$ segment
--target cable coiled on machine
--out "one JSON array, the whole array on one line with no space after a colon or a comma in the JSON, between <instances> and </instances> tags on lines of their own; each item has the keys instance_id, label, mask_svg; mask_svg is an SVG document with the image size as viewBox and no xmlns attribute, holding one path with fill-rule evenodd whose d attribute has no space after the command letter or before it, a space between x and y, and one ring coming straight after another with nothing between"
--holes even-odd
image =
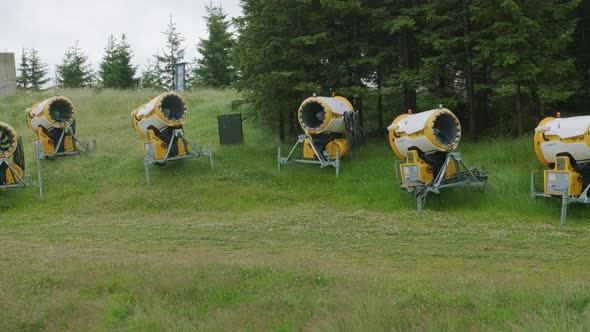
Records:
<instances>
[{"instance_id":1,"label":"cable coiled on machine","mask_svg":"<svg viewBox=\"0 0 590 332\"><path fill-rule=\"evenodd\" d=\"M347 140L353 150L354 149L361 145L365 142L365 132L361 125L360 118L358 112L344 112L344 121L346 133Z\"/></svg>"},{"instance_id":2,"label":"cable coiled on machine","mask_svg":"<svg viewBox=\"0 0 590 332\"><path fill-rule=\"evenodd\" d=\"M18 137L17 147L14 153L13 157L14 163L20 167L24 172L25 170L25 154L22 142L22 137Z\"/></svg>"}]
</instances>

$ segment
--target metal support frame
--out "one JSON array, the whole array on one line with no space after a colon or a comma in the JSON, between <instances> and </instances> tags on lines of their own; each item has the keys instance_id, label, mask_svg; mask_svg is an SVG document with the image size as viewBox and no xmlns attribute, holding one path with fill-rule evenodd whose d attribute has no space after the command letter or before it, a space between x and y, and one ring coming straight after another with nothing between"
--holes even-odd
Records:
<instances>
[{"instance_id":1,"label":"metal support frame","mask_svg":"<svg viewBox=\"0 0 590 332\"><path fill-rule=\"evenodd\" d=\"M590 197L588 196L590 192L590 185L588 185L583 191L580 196L569 196L569 186L563 189L563 193L561 197L561 207L560 222L561 226L565 226L567 217L567 211L569 204L574 203L590 204ZM542 173L538 171L531 171L531 177L530 194L532 199L536 199L538 197L550 198L554 198L559 199L560 197L536 191L536 174Z\"/></svg>"},{"instance_id":2,"label":"metal support frame","mask_svg":"<svg viewBox=\"0 0 590 332\"><path fill-rule=\"evenodd\" d=\"M421 212L425 205L427 196L430 193L439 194L441 189L456 187L463 187L467 186L476 187L482 187L485 192L487 189L487 176L484 170L480 171L474 168L470 167L464 162L460 153L455 152L447 154L443 166L436 176L433 182L416 186L407 186L403 185L399 168L399 162L395 162L395 171L396 179L401 188L405 189L409 192L414 192L416 201L416 209ZM453 175L448 177L445 176L448 167L451 162L453 163L457 172Z\"/></svg>"},{"instance_id":3,"label":"metal support frame","mask_svg":"<svg viewBox=\"0 0 590 332\"><path fill-rule=\"evenodd\" d=\"M195 145L186 140L182 129L175 129L169 142L167 152L164 158L160 160L156 159L152 148L144 156L144 167L147 185L151 183L151 179L149 170L149 166L157 163L160 164L164 164L170 161L175 161L187 159L195 159L204 156L208 156L211 170L215 169L211 149L209 145L205 151L199 145ZM194 151L190 152L187 148L186 155L174 157L169 157L175 138L182 138L186 145Z\"/></svg>"},{"instance_id":4,"label":"metal support frame","mask_svg":"<svg viewBox=\"0 0 590 332\"><path fill-rule=\"evenodd\" d=\"M338 178L340 171L340 151L337 151L335 159L332 159L327 153L323 154L319 153L319 150L315 144L311 135L304 135L298 135L298 140L290 151L287 157L282 157L281 144L278 145L277 161L278 167L278 171L282 170L281 169L282 165L294 162L295 163L316 164L320 165L320 168L324 168L330 166L335 168L336 175ZM307 159L297 159L293 157L294 153L298 146L304 143L305 139L309 139L310 146L313 150L317 160Z\"/></svg>"},{"instance_id":5,"label":"metal support frame","mask_svg":"<svg viewBox=\"0 0 590 332\"><path fill-rule=\"evenodd\" d=\"M33 181L31 176L25 173L21 177L17 172L11 165L7 158L0 158L0 166L5 165L7 166L16 182L10 185L0 185L0 189L8 188L23 188L31 186L36 186L39 190L39 196L43 198L43 190L41 174L40 163L37 159L37 166L38 176L37 181Z\"/></svg>"},{"instance_id":6,"label":"metal support frame","mask_svg":"<svg viewBox=\"0 0 590 332\"><path fill-rule=\"evenodd\" d=\"M56 145L55 153L47 154L42 151L41 142L40 138L36 138L35 145L36 143L36 155L37 159L52 159L58 156L64 156L75 155L85 153L95 152L97 148L97 143L94 137L91 144L80 139L74 134L73 127L69 126L64 129L61 134L57 144ZM82 150L75 149L73 152L60 152L58 151L66 135L67 134L71 135L75 141L77 143L84 149Z\"/></svg>"}]
</instances>

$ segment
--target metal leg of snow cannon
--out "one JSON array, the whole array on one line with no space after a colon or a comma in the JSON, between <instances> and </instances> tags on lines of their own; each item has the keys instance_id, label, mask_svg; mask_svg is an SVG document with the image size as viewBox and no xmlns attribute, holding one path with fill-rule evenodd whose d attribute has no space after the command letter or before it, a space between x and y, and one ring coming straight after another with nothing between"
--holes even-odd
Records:
<instances>
[{"instance_id":1,"label":"metal leg of snow cannon","mask_svg":"<svg viewBox=\"0 0 590 332\"><path fill-rule=\"evenodd\" d=\"M36 140L36 145L39 146L36 152L38 159L51 159L57 156L67 156L71 155L84 154L94 152L97 150L96 138L93 138L92 145L89 143L78 138L74 133L73 127L71 126L64 129L61 134L56 145L55 152L48 154L44 153L41 148L41 143L39 139ZM74 151L68 152L59 152L59 148L62 144L66 136L67 135L71 136L78 145L82 146L83 151L76 148L76 145L74 145Z\"/></svg>"},{"instance_id":2,"label":"metal leg of snow cannon","mask_svg":"<svg viewBox=\"0 0 590 332\"><path fill-rule=\"evenodd\" d=\"M321 168L327 167L331 166L336 168L336 176L339 176L340 170L340 152L337 150L336 157L334 160L331 159L327 156L319 152L320 151L315 144L312 137L304 135L299 135L297 141L292 148L286 158L282 156L280 143L278 147L277 152L278 171L280 171L283 165L291 163L319 164ZM309 159L298 159L294 158L294 153L298 147L304 143L307 138L317 160Z\"/></svg>"},{"instance_id":3,"label":"metal leg of snow cannon","mask_svg":"<svg viewBox=\"0 0 590 332\"><path fill-rule=\"evenodd\" d=\"M590 184L584 190L580 196L575 197L569 196L569 187L563 188L563 193L561 197L561 205L560 224L565 227L566 224L568 206L572 203L590 204L590 198L588 195L590 191ZM536 174L540 172L534 170L531 174L531 181L530 194L533 199L538 197L551 198L559 198L559 196L552 195L541 192L536 192Z\"/></svg>"},{"instance_id":4,"label":"metal leg of snow cannon","mask_svg":"<svg viewBox=\"0 0 590 332\"><path fill-rule=\"evenodd\" d=\"M439 194L441 189L456 187L475 186L479 186L485 189L487 181L487 175L482 171L470 167L464 162L460 153L449 153L446 157L445 162L433 182L416 186L415 193L417 210L421 211L425 204L427 196L430 193ZM454 175L446 177L446 172L451 162L454 163L456 171Z\"/></svg>"},{"instance_id":5,"label":"metal leg of snow cannon","mask_svg":"<svg viewBox=\"0 0 590 332\"><path fill-rule=\"evenodd\" d=\"M39 187L39 191L40 197L43 197L43 190L42 192L40 177L37 182L33 181L31 176L26 174L20 175L14 167L10 163L7 158L0 158L0 166L6 165L6 166L10 173L13 179L14 183L8 184L0 185L0 188L25 188L31 186L35 186Z\"/></svg>"},{"instance_id":6,"label":"metal leg of snow cannon","mask_svg":"<svg viewBox=\"0 0 590 332\"><path fill-rule=\"evenodd\" d=\"M147 184L151 184L151 179L149 171L149 166L156 163L161 164L166 164L167 162L188 159L195 159L204 156L208 157L211 170L214 170L214 164L212 151L209 145L205 151L201 146L193 144L186 139L182 129L173 130L173 134L168 143L168 148L166 154L162 160L155 160L155 152L153 147L148 146L148 151L144 156L144 168ZM191 151L187 148L186 154L182 156L178 156L170 157L171 151L176 139L182 139L186 145Z\"/></svg>"}]
</instances>

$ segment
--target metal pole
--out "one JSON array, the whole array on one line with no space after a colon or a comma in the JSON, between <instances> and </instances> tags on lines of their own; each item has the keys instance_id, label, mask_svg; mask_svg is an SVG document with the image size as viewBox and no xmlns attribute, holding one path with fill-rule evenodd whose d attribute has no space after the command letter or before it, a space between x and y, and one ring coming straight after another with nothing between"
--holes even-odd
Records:
<instances>
[{"instance_id":1,"label":"metal pole","mask_svg":"<svg viewBox=\"0 0 590 332\"><path fill-rule=\"evenodd\" d=\"M339 176L340 166L340 153L339 149L336 149L336 174L337 178Z\"/></svg>"},{"instance_id":2,"label":"metal pole","mask_svg":"<svg viewBox=\"0 0 590 332\"><path fill-rule=\"evenodd\" d=\"M37 158L36 156L37 166L37 182L39 190L39 194L42 199L43 197L43 186L41 174L41 164L40 159L36 152ZM37 147L36 148L37 150Z\"/></svg>"},{"instance_id":3,"label":"metal pole","mask_svg":"<svg viewBox=\"0 0 590 332\"><path fill-rule=\"evenodd\" d=\"M277 150L277 164L278 170L280 173L281 169L281 144L279 143Z\"/></svg>"},{"instance_id":4,"label":"metal pole","mask_svg":"<svg viewBox=\"0 0 590 332\"><path fill-rule=\"evenodd\" d=\"M146 179L146 182L148 185L152 183L151 182L149 171L149 163L147 159L144 159L144 167Z\"/></svg>"},{"instance_id":5,"label":"metal pole","mask_svg":"<svg viewBox=\"0 0 590 332\"><path fill-rule=\"evenodd\" d=\"M565 226L566 224L566 220L568 204L569 204L569 199L567 191L563 194L562 198L562 202L561 219L561 226Z\"/></svg>"},{"instance_id":6,"label":"metal pole","mask_svg":"<svg viewBox=\"0 0 590 332\"><path fill-rule=\"evenodd\" d=\"M531 174L531 198L534 199L538 196L535 193L535 171L532 171Z\"/></svg>"},{"instance_id":7,"label":"metal pole","mask_svg":"<svg viewBox=\"0 0 590 332\"><path fill-rule=\"evenodd\" d=\"M209 145L207 146L208 150L208 155L210 163L210 167L213 172L214 168L214 163L212 153L211 147Z\"/></svg>"}]
</instances>

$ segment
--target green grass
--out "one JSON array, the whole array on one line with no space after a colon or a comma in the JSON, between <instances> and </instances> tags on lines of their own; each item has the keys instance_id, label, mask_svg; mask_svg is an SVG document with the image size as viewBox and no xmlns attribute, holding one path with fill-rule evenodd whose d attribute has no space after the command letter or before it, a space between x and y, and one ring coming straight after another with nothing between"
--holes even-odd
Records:
<instances>
[{"instance_id":1,"label":"green grass","mask_svg":"<svg viewBox=\"0 0 590 332\"><path fill-rule=\"evenodd\" d=\"M233 91L201 90L185 94L190 113L184 130L192 142L213 147L216 168L212 173L205 158L152 169L152 186L144 184L141 139L131 128L130 111L158 92L78 91L61 91L73 101L79 113L78 132L81 137L97 137L98 153L42 162L46 197L39 200L35 189L0 191L0 330L283 330L590 330L590 295L588 207L571 205L566 228L558 227L560 203L552 200L531 200L528 195L530 170L542 169L532 150L531 137L460 144L464 159L471 165L483 167L491 174L487 193L478 189L450 190L429 198L425 212L415 213L412 196L395 186L393 168L395 159L385 140L371 142L345 163L338 179L331 170L308 165L286 165L280 173L276 169L276 136L246 120L244 146L222 147L218 145L216 115L232 112L227 105L237 97ZM0 119L13 125L26 142L29 173L36 174L32 151L32 134L25 125L23 110L49 94L25 93L0 100Z\"/></svg>"}]
</instances>

